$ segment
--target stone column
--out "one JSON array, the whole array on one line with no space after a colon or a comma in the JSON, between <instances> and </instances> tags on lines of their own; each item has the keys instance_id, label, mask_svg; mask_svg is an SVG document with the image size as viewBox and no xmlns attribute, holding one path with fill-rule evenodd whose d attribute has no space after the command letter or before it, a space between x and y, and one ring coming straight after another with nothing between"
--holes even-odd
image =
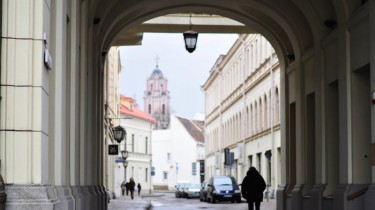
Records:
<instances>
[{"instance_id":1,"label":"stone column","mask_svg":"<svg viewBox=\"0 0 375 210\"><path fill-rule=\"evenodd\" d=\"M43 32L48 33L49 29L44 26L43 14L49 14L48 6L46 1L40 0L35 1L31 0L18 4L17 1L8 0L3 2L3 8L8 8L3 11L1 62L1 109L0 113L1 119L0 142L2 166L1 173L4 177L5 183L24 184L40 184L48 182L48 129L49 71L43 63L43 56L48 46L43 43Z\"/></svg>"}]
</instances>

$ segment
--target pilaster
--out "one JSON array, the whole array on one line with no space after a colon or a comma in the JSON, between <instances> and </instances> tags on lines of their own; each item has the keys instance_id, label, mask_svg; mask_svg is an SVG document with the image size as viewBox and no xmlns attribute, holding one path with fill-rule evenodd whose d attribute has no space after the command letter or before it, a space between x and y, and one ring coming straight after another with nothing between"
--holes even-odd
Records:
<instances>
[{"instance_id":1,"label":"pilaster","mask_svg":"<svg viewBox=\"0 0 375 210\"><path fill-rule=\"evenodd\" d=\"M84 197L83 193L82 188L81 186L73 186L71 187L72 193L73 198L74 196L75 204L75 209L85 209L84 206L85 202L84 201Z\"/></svg>"},{"instance_id":2,"label":"pilaster","mask_svg":"<svg viewBox=\"0 0 375 210\"><path fill-rule=\"evenodd\" d=\"M301 210L302 208L302 197L303 185L295 185L291 193L291 210Z\"/></svg>"},{"instance_id":3,"label":"pilaster","mask_svg":"<svg viewBox=\"0 0 375 210\"><path fill-rule=\"evenodd\" d=\"M311 189L310 204L311 204L309 208L309 209L314 210L322 210L323 208L323 194L325 187L325 185L323 184L316 184L315 186L314 184L312 191Z\"/></svg>"},{"instance_id":4,"label":"pilaster","mask_svg":"<svg viewBox=\"0 0 375 210\"><path fill-rule=\"evenodd\" d=\"M72 195L70 187L66 186L57 186L55 187L56 189L57 195L60 201L62 209L67 210L74 210L74 199Z\"/></svg>"},{"instance_id":5,"label":"pilaster","mask_svg":"<svg viewBox=\"0 0 375 210\"><path fill-rule=\"evenodd\" d=\"M287 185L282 185L280 184L276 192L276 209L279 210L286 210L286 193Z\"/></svg>"}]
</instances>

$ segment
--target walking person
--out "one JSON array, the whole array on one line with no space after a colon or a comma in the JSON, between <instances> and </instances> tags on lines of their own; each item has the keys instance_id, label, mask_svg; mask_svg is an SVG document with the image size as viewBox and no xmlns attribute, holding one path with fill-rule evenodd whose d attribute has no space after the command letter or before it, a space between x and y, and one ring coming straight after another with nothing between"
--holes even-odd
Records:
<instances>
[{"instance_id":1,"label":"walking person","mask_svg":"<svg viewBox=\"0 0 375 210\"><path fill-rule=\"evenodd\" d=\"M121 185L122 196L124 196L126 188L126 183L124 180Z\"/></svg>"},{"instance_id":2,"label":"walking person","mask_svg":"<svg viewBox=\"0 0 375 210\"><path fill-rule=\"evenodd\" d=\"M266 184L263 178L256 169L255 167L250 167L250 168L247 172L247 174L243 180L241 189L242 197L246 199L248 203L248 209L250 210L254 210L254 205L255 203L255 208L256 210L260 210L260 204L263 200L263 192L266 188Z\"/></svg>"},{"instance_id":3,"label":"walking person","mask_svg":"<svg viewBox=\"0 0 375 210\"><path fill-rule=\"evenodd\" d=\"M135 183L133 178L130 178L129 185L128 187L130 192L131 198L132 199L134 199L134 195Z\"/></svg>"},{"instance_id":4,"label":"walking person","mask_svg":"<svg viewBox=\"0 0 375 210\"><path fill-rule=\"evenodd\" d=\"M140 195L141 190L141 186L139 182L137 186L138 190L138 195Z\"/></svg>"},{"instance_id":5,"label":"walking person","mask_svg":"<svg viewBox=\"0 0 375 210\"><path fill-rule=\"evenodd\" d=\"M125 187L126 192L126 196L128 196L129 190L129 182L126 182Z\"/></svg>"}]
</instances>

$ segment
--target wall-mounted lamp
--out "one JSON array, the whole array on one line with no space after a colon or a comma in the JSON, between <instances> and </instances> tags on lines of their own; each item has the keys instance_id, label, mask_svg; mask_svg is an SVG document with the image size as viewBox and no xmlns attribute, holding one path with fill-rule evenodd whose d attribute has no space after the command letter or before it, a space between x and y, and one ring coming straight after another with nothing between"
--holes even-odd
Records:
<instances>
[{"instance_id":1,"label":"wall-mounted lamp","mask_svg":"<svg viewBox=\"0 0 375 210\"><path fill-rule=\"evenodd\" d=\"M194 51L195 51L197 42L198 34L198 32L192 30L191 15L190 13L189 30L184 32L183 34L185 43L185 47L188 52L191 53Z\"/></svg>"},{"instance_id":2,"label":"wall-mounted lamp","mask_svg":"<svg viewBox=\"0 0 375 210\"><path fill-rule=\"evenodd\" d=\"M124 139L126 135L126 131L123 127L119 125L120 126L115 126L117 127L113 128L113 131L114 139L119 143Z\"/></svg>"}]
</instances>

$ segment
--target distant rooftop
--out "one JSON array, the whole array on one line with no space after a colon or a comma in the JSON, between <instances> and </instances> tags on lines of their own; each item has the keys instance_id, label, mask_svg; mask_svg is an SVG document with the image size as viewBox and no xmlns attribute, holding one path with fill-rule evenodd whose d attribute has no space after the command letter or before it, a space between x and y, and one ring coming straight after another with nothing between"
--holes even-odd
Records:
<instances>
[{"instance_id":1,"label":"distant rooftop","mask_svg":"<svg viewBox=\"0 0 375 210\"><path fill-rule=\"evenodd\" d=\"M176 117L182 124L189 133L195 140L199 142L204 143L204 136L203 131L204 123L203 121L193 120L193 121L188 119L176 116Z\"/></svg>"}]
</instances>

